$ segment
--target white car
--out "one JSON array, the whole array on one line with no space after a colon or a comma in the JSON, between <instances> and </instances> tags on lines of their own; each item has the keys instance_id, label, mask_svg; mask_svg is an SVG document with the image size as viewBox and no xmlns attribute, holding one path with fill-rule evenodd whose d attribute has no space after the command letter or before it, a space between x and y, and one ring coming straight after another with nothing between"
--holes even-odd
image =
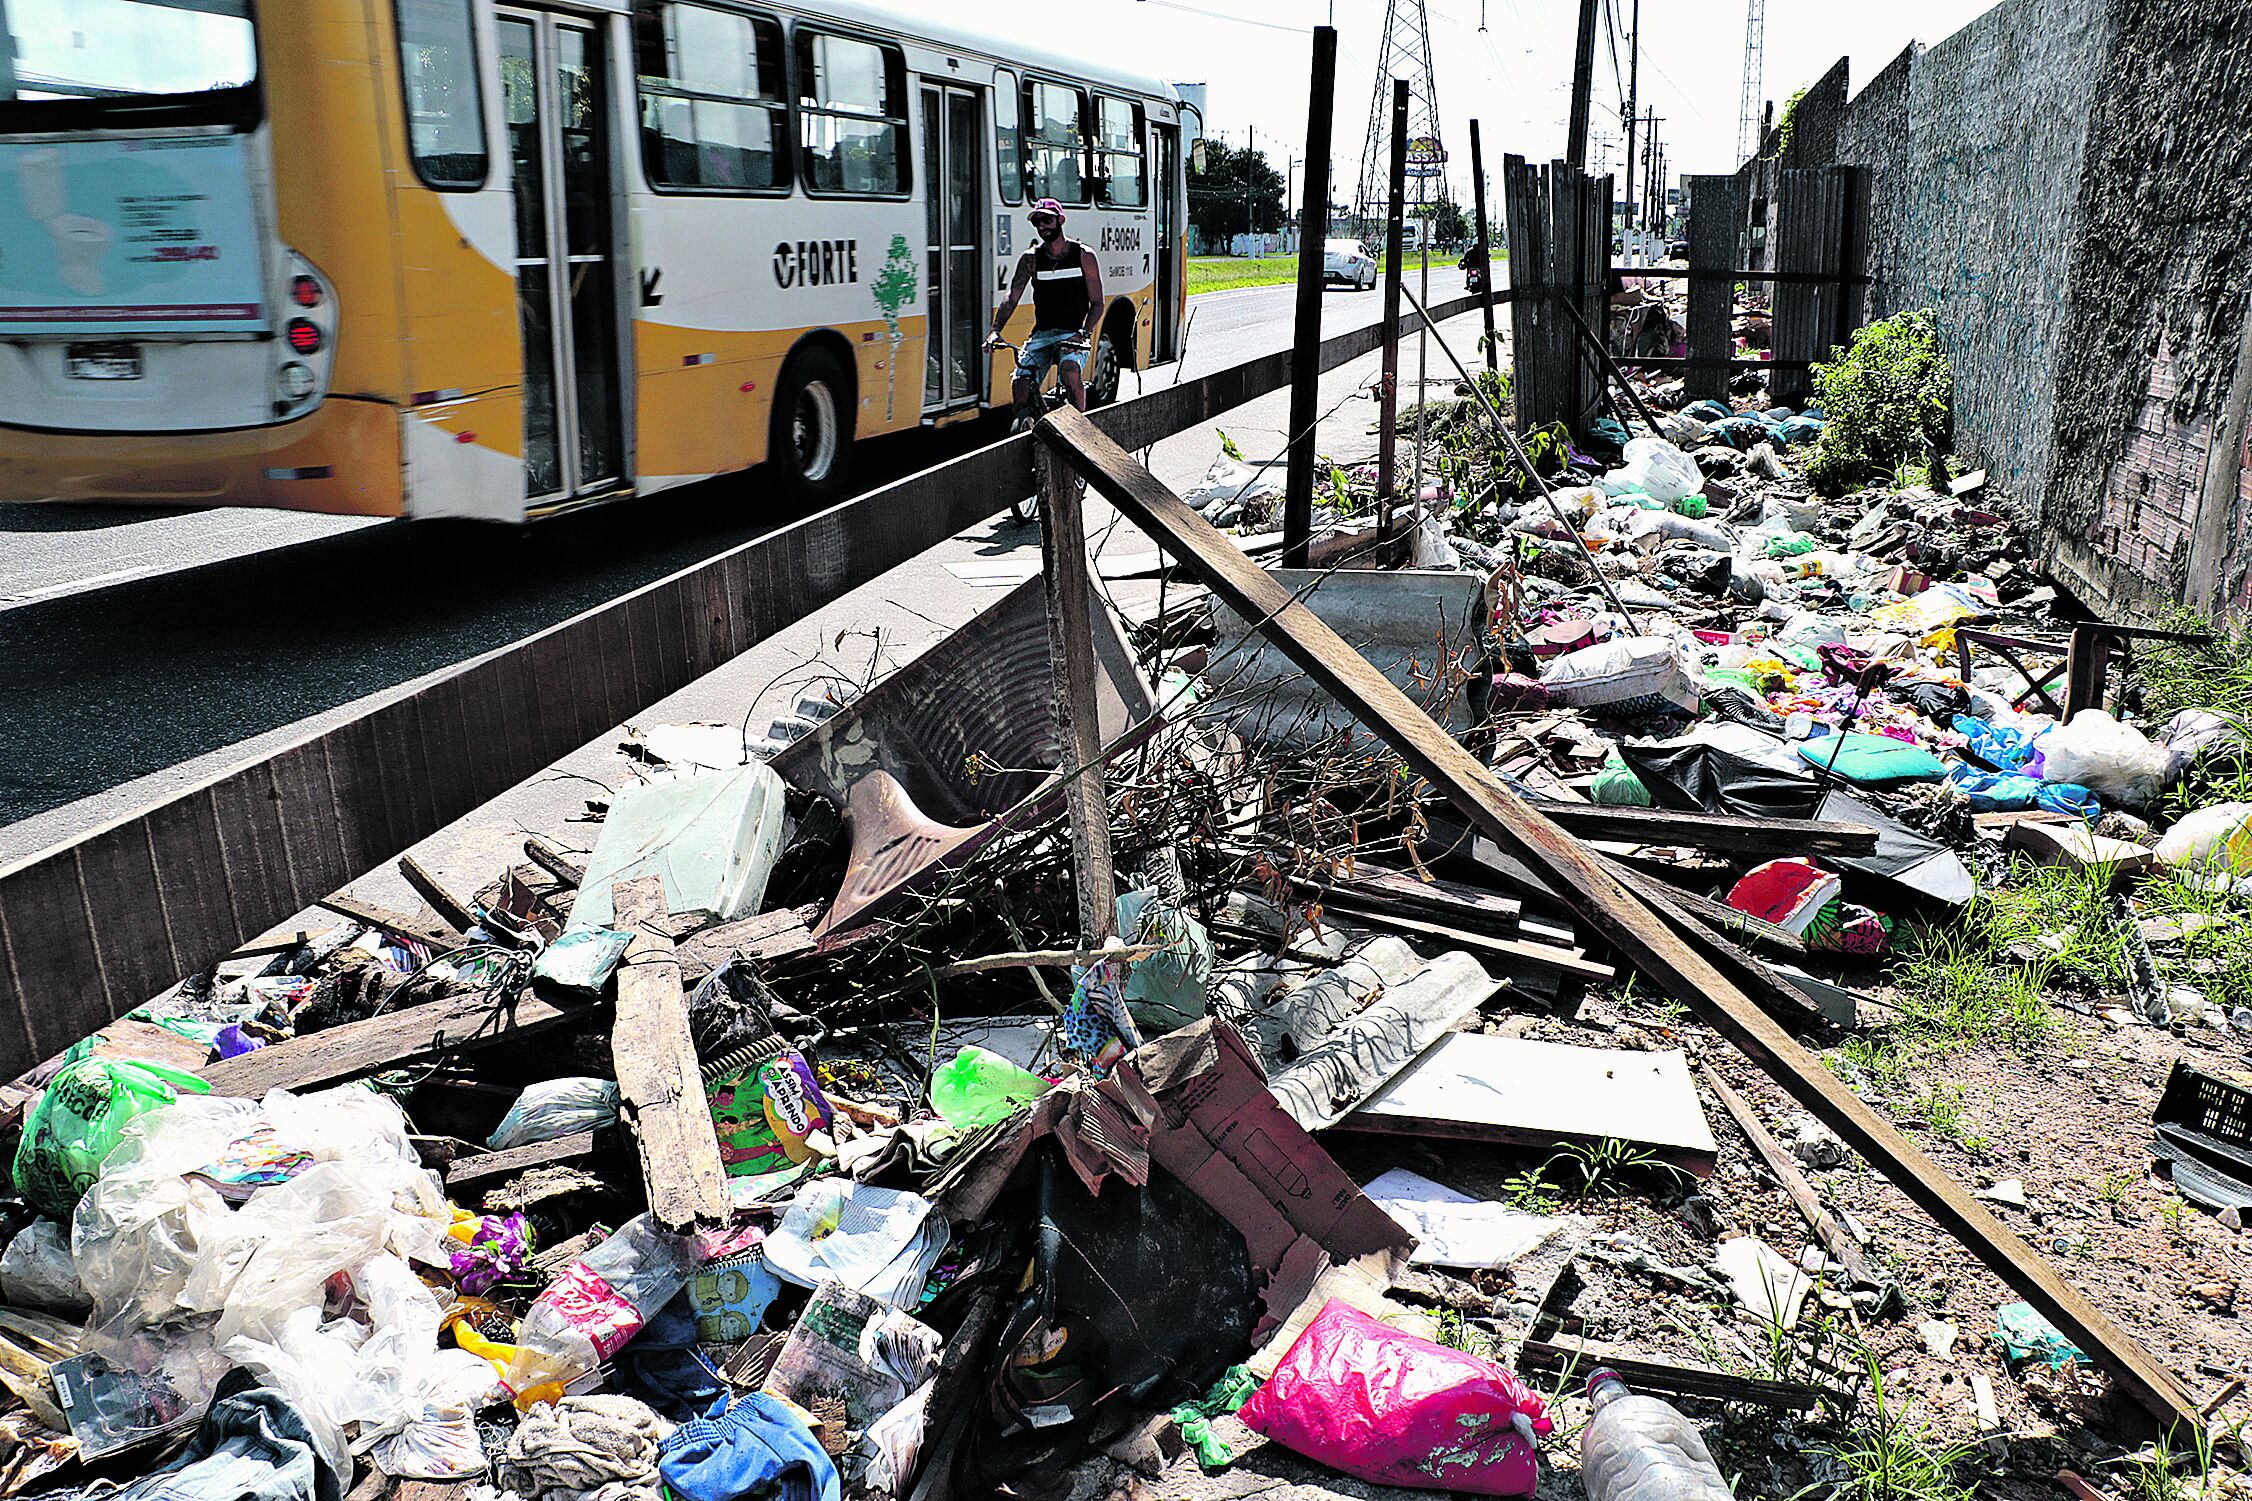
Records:
<instances>
[{"instance_id":1,"label":"white car","mask_svg":"<svg viewBox=\"0 0 2252 1501\"><path fill-rule=\"evenodd\" d=\"M1341 282L1360 290L1372 289L1376 284L1379 272L1376 258L1356 240L1337 238L1325 241L1324 282Z\"/></svg>"}]
</instances>

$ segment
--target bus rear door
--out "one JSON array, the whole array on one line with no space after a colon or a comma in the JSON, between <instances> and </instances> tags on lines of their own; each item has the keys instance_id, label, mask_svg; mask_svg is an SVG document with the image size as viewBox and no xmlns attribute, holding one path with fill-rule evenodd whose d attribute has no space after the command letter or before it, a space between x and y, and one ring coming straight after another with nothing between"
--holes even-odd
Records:
<instances>
[{"instance_id":1,"label":"bus rear door","mask_svg":"<svg viewBox=\"0 0 2252 1501\"><path fill-rule=\"evenodd\" d=\"M926 201L928 314L924 409L927 417L976 408L985 400L986 358L982 348L991 313L985 268L989 261L984 241L991 219L983 91L926 79L920 88L923 143L922 182Z\"/></svg>"},{"instance_id":2,"label":"bus rear door","mask_svg":"<svg viewBox=\"0 0 2252 1501\"><path fill-rule=\"evenodd\" d=\"M516 277L524 366L524 465L526 507L536 513L617 493L628 486L626 381L621 378L615 157L612 145L611 98L601 34L592 22L548 12L501 10L496 29L514 192L517 242Z\"/></svg>"}]
</instances>

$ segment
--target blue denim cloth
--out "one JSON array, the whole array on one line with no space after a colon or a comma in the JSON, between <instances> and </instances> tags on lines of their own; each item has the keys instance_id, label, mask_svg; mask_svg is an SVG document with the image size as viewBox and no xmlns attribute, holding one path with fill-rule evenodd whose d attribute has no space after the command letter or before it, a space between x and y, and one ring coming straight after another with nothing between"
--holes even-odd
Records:
<instances>
[{"instance_id":1,"label":"blue denim cloth","mask_svg":"<svg viewBox=\"0 0 2252 1501\"><path fill-rule=\"evenodd\" d=\"M1015 379L1039 382L1049 368L1059 362L1072 365L1084 372L1088 353L1087 349L1065 350L1061 346L1081 336L1077 330L1035 330L1023 344L1015 372Z\"/></svg>"},{"instance_id":2,"label":"blue denim cloth","mask_svg":"<svg viewBox=\"0 0 2252 1501\"><path fill-rule=\"evenodd\" d=\"M659 1474L679 1501L738 1501L747 1496L772 1497L779 1501L840 1501L841 1481L834 1463L805 1425L784 1403L761 1391L740 1396L720 1416L699 1418L683 1424L659 1444Z\"/></svg>"},{"instance_id":3,"label":"blue denim cloth","mask_svg":"<svg viewBox=\"0 0 2252 1501\"><path fill-rule=\"evenodd\" d=\"M132 1482L114 1493L118 1501L338 1501L344 1483L319 1460L301 1416L278 1391L264 1388L244 1389L245 1383L220 1398L205 1416L189 1445L160 1470Z\"/></svg>"}]
</instances>

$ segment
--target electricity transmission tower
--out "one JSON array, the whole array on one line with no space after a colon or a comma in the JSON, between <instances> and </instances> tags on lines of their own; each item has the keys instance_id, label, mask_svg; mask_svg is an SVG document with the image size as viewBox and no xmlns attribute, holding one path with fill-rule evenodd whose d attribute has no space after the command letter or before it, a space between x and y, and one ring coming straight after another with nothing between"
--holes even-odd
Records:
<instances>
[{"instance_id":1,"label":"electricity transmission tower","mask_svg":"<svg viewBox=\"0 0 2252 1501\"><path fill-rule=\"evenodd\" d=\"M1765 0L1747 0L1747 19L1739 119L1738 162L1749 161L1760 149L1763 82L1764 17Z\"/></svg>"},{"instance_id":2,"label":"electricity transmission tower","mask_svg":"<svg viewBox=\"0 0 2252 1501\"><path fill-rule=\"evenodd\" d=\"M1373 84L1369 123L1355 204L1355 217L1364 223L1384 218L1389 197L1390 127L1393 78L1400 77L1409 80L1410 99L1408 119L1409 139L1440 139L1431 48L1424 0L1387 0L1383 39Z\"/></svg>"}]
</instances>

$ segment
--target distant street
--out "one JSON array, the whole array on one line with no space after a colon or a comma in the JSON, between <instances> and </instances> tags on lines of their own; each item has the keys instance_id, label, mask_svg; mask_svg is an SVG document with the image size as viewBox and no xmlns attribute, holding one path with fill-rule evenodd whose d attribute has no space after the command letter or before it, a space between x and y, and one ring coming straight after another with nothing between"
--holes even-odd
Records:
<instances>
[{"instance_id":1,"label":"distant street","mask_svg":"<svg viewBox=\"0 0 2252 1501\"><path fill-rule=\"evenodd\" d=\"M0 860L31 853L322 728L357 700L398 689L738 544L790 518L761 505L757 474L513 530L360 521L276 512L0 506L0 700L9 704L10 764L0 787ZM1153 386L1221 368L1289 344L1292 287L1220 291L1193 298L1185 360L1143 376ZM997 436L987 429L906 435L862 448L866 483L883 484ZM1212 456L1206 432L1160 445L1152 463L1177 485L1194 479ZM935 553L902 568L885 582L902 598L961 588ZM1381 294L1336 290L1325 299L1325 335L1375 322ZM1037 545L1027 528L981 547L987 557ZM1432 272L1433 298L1459 295L1459 271Z\"/></svg>"}]
</instances>

